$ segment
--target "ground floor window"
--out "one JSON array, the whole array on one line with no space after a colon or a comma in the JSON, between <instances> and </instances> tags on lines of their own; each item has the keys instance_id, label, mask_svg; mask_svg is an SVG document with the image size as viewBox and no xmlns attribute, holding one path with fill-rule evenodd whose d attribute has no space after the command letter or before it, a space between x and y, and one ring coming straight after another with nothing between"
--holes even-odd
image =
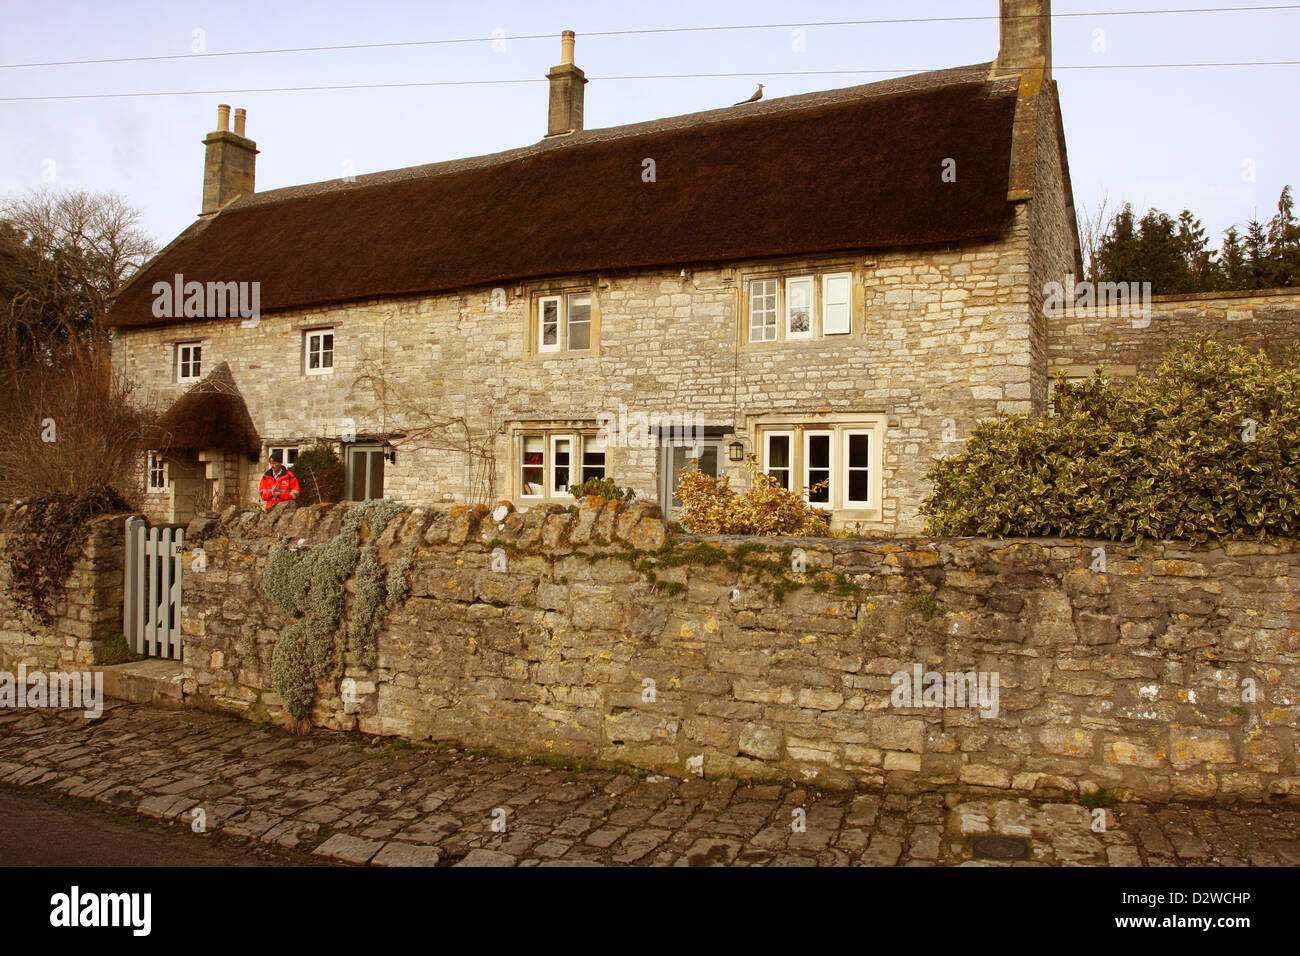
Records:
<instances>
[{"instance_id":1,"label":"ground floor window","mask_svg":"<svg viewBox=\"0 0 1300 956\"><path fill-rule=\"evenodd\" d=\"M167 491L168 484L165 461L157 451L149 451L147 455L147 483L146 490L151 493Z\"/></svg>"},{"instance_id":2,"label":"ground floor window","mask_svg":"<svg viewBox=\"0 0 1300 956\"><path fill-rule=\"evenodd\" d=\"M797 421L772 417L756 421L762 471L774 478L781 487L799 492L811 506L833 511L879 511L882 492L883 439L886 421L884 415L856 417L844 412L821 420Z\"/></svg>"},{"instance_id":3,"label":"ground floor window","mask_svg":"<svg viewBox=\"0 0 1300 956\"><path fill-rule=\"evenodd\" d=\"M268 446L266 458L275 452L280 452L282 456L282 461L285 466L292 468L296 463L299 450L297 446Z\"/></svg>"},{"instance_id":4,"label":"ground floor window","mask_svg":"<svg viewBox=\"0 0 1300 956\"><path fill-rule=\"evenodd\" d=\"M526 499L571 499L570 488L592 478L604 478L608 474L605 435L593 429L589 432L570 429L539 429L521 430L515 434L513 458L518 497Z\"/></svg>"}]
</instances>

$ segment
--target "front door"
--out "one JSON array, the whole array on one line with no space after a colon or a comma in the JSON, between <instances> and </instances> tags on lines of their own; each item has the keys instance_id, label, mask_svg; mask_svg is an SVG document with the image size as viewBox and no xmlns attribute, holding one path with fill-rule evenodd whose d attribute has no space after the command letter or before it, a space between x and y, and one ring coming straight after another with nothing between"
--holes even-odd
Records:
<instances>
[{"instance_id":1,"label":"front door","mask_svg":"<svg viewBox=\"0 0 1300 956\"><path fill-rule=\"evenodd\" d=\"M721 477L722 443L720 439L686 439L666 441L660 446L659 478L660 504L665 518L675 521L681 510L682 504L676 494L682 470L700 470L714 477Z\"/></svg>"},{"instance_id":2,"label":"front door","mask_svg":"<svg viewBox=\"0 0 1300 956\"><path fill-rule=\"evenodd\" d=\"M384 498L384 448L380 445L348 445L345 462L345 477L346 499L351 502L356 502Z\"/></svg>"}]
</instances>

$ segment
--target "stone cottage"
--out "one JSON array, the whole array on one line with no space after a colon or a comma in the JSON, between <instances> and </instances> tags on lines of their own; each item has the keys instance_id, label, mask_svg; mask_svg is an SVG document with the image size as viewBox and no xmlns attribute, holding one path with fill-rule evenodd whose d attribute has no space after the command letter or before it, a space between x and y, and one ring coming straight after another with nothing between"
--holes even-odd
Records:
<instances>
[{"instance_id":1,"label":"stone cottage","mask_svg":"<svg viewBox=\"0 0 1300 956\"><path fill-rule=\"evenodd\" d=\"M115 364L167 405L215 386L205 378L220 363L221 404L240 439L219 441L220 420L161 436L143 464L149 509L158 520L187 521L204 498L193 484L207 481L207 507L256 503L255 486L268 450L296 451L320 439L335 443L345 460L347 498L391 497L424 505L508 499L520 507L573 500L567 489L591 476L607 476L674 511L679 470L698 467L745 485L747 458L833 515L834 525L903 532L917 530L931 461L956 451L974 423L1002 411L1044 410L1048 391L1048 332L1040 305L1045 284L1083 273L1051 51L1049 0L1001 0L1001 46L995 61L831 91L779 98L621 127L583 129L584 74L574 63L574 35L564 33L561 63L550 71L548 131L538 143L508 152L259 193L254 190L256 145L245 133L246 115L218 107L218 128L207 136L202 214L129 283L112 310Z\"/></svg>"}]
</instances>

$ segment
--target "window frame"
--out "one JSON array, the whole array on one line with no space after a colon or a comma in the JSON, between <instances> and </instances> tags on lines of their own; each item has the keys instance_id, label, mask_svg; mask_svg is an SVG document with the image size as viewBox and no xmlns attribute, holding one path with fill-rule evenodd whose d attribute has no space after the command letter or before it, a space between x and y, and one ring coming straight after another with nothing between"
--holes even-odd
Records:
<instances>
[{"instance_id":1,"label":"window frame","mask_svg":"<svg viewBox=\"0 0 1300 956\"><path fill-rule=\"evenodd\" d=\"M580 459L578 463L579 487L589 479L587 474L588 466L586 461L588 440L598 440L602 443L599 453L601 455L600 474L589 476L599 480L609 476L609 445L605 435L600 432L577 434Z\"/></svg>"},{"instance_id":2,"label":"window frame","mask_svg":"<svg viewBox=\"0 0 1300 956\"><path fill-rule=\"evenodd\" d=\"M771 476L770 460L772 439L784 437L787 441L788 464L779 470L784 470L787 474L787 479L784 488L791 491L794 487L795 469L795 429L773 429L764 431L762 445L763 450L762 467L762 473Z\"/></svg>"},{"instance_id":3,"label":"window frame","mask_svg":"<svg viewBox=\"0 0 1300 956\"><path fill-rule=\"evenodd\" d=\"M200 381L202 377L202 340L192 340L190 341L176 343L175 353L176 384L188 384ZM190 368L190 375L182 375L183 364L188 364ZM188 361L182 358L182 352L188 353Z\"/></svg>"},{"instance_id":4,"label":"window frame","mask_svg":"<svg viewBox=\"0 0 1300 956\"><path fill-rule=\"evenodd\" d=\"M768 276L766 277L753 277L748 280L746 289L747 299L746 317L748 341L752 344L761 344L779 341L780 291L780 281L778 277ZM771 337L755 338L754 311L755 286L761 283L765 285L769 283L773 285L770 329L772 333ZM761 326L765 332L768 328L768 322ZM770 311L764 308L763 313ZM764 293L764 299L768 294Z\"/></svg>"},{"instance_id":5,"label":"window frame","mask_svg":"<svg viewBox=\"0 0 1300 956\"><path fill-rule=\"evenodd\" d=\"M821 274L821 299L819 312L821 324L820 332L822 337L841 335L850 335L853 330L853 272L839 272ZM844 329L827 330L827 309L830 304L827 290L831 280L844 279L847 284L847 295L844 303L846 311ZM832 303L836 305L841 303Z\"/></svg>"},{"instance_id":6,"label":"window frame","mask_svg":"<svg viewBox=\"0 0 1300 956\"><path fill-rule=\"evenodd\" d=\"M800 429L802 436L802 458L800 471L802 479L801 492L804 501L815 507L832 509L836 499L837 483L835 471L836 457L836 430L832 428L816 428L806 427ZM810 499L810 489L813 484L810 473L812 470L810 449L812 437L828 437L828 460L826 468L817 468L816 471L825 471L829 480L826 490L827 498L826 502L815 502Z\"/></svg>"},{"instance_id":7,"label":"window frame","mask_svg":"<svg viewBox=\"0 0 1300 956\"><path fill-rule=\"evenodd\" d=\"M873 510L878 506L874 500L877 455L875 429L867 428L843 428L841 432L841 443L843 447L841 476L843 500L843 510ZM849 448L852 436L865 436L868 442L867 461L865 468L852 466ZM867 471L868 499L853 499L849 497L851 486L850 471Z\"/></svg>"},{"instance_id":8,"label":"window frame","mask_svg":"<svg viewBox=\"0 0 1300 956\"><path fill-rule=\"evenodd\" d=\"M519 433L517 445L517 474L519 478L519 497L534 500L543 500L549 497L547 482L548 477L547 450L549 446L548 433L541 431L523 431ZM524 457L527 452L526 444L529 438L540 438L542 459L538 464L525 463ZM535 483L525 482L524 477L525 469L536 469L540 471L541 481ZM528 484L537 484L541 489L540 493L534 494L526 491Z\"/></svg>"},{"instance_id":9,"label":"window frame","mask_svg":"<svg viewBox=\"0 0 1300 956\"><path fill-rule=\"evenodd\" d=\"M593 324L593 311L594 297L590 291L568 292L564 297L564 310L563 325L564 329L563 352L592 352ZM573 299L585 297L587 301L587 319L576 324L585 324L587 328L587 345L582 348L576 348L572 346L573 312Z\"/></svg>"},{"instance_id":10,"label":"window frame","mask_svg":"<svg viewBox=\"0 0 1300 956\"><path fill-rule=\"evenodd\" d=\"M857 294L855 284L859 269L856 264L841 262L822 268L806 265L742 274L737 285L739 322L738 341L741 346L763 347L786 342L801 343L817 343L843 336L851 336L859 325L855 317ZM809 309L808 331L803 332L790 331L792 288L806 283L812 286L808 289ZM847 310L846 323L827 332L828 287L839 280L848 282L844 301L831 303L833 307L843 306ZM768 283L776 283L775 332L769 325L755 326L755 317L766 313L766 309L755 311L755 300L759 290L769 288ZM755 338L756 331L771 333L771 338Z\"/></svg>"},{"instance_id":11,"label":"window frame","mask_svg":"<svg viewBox=\"0 0 1300 956\"><path fill-rule=\"evenodd\" d=\"M305 375L312 376L332 374L334 370L334 358L336 349L335 330L332 326L304 330L304 354L303 359ZM321 346L318 351L323 360L326 351L323 346L323 339L326 335L330 336L330 346L328 350L329 360L328 367L322 365L314 369L311 367L312 349L312 339L322 339Z\"/></svg>"},{"instance_id":12,"label":"window frame","mask_svg":"<svg viewBox=\"0 0 1300 956\"><path fill-rule=\"evenodd\" d=\"M832 412L803 415L796 413L773 413L754 417L752 424L755 446L760 452L764 474L770 471L769 436L793 434L791 480L795 490L810 507L829 512L839 522L882 521L886 490L884 486L889 425L889 414L877 411ZM831 432L831 477L829 502L809 502L807 494L809 484L809 435ZM849 500L847 435L864 434L868 436L868 490L870 497L865 501Z\"/></svg>"},{"instance_id":13,"label":"window frame","mask_svg":"<svg viewBox=\"0 0 1300 956\"><path fill-rule=\"evenodd\" d=\"M546 469L548 483L545 487L549 497L559 497L570 494L570 489L574 487L575 453L575 435L566 433L557 432L549 435L549 444L551 460ZM559 466L557 446L561 441L567 441L569 445L568 454L569 460L566 467L568 472L568 484L563 490L559 490L554 479Z\"/></svg>"},{"instance_id":14,"label":"window frame","mask_svg":"<svg viewBox=\"0 0 1300 956\"><path fill-rule=\"evenodd\" d=\"M263 460L267 460L272 453L277 451L281 452L283 459L283 463L286 468L292 468L295 464L301 447L297 445L275 445L266 447ZM293 459L292 463L289 459L289 454L292 454Z\"/></svg>"},{"instance_id":15,"label":"window frame","mask_svg":"<svg viewBox=\"0 0 1300 956\"><path fill-rule=\"evenodd\" d=\"M564 351L562 333L564 324L563 307L564 296L559 294L539 296L537 300L537 328L536 349L538 353L556 353ZM547 302L554 302L556 311L555 320L555 345L548 345L543 342L545 323L543 315L545 306Z\"/></svg>"},{"instance_id":16,"label":"window frame","mask_svg":"<svg viewBox=\"0 0 1300 956\"><path fill-rule=\"evenodd\" d=\"M802 341L811 340L816 337L814 299L815 277L811 274L786 277L784 281L784 300L781 311L784 317L784 338L788 341ZM791 321L792 317L791 304L792 299L791 290L794 285L804 285L807 290L807 330L803 332L795 332L791 330Z\"/></svg>"},{"instance_id":17,"label":"window frame","mask_svg":"<svg viewBox=\"0 0 1300 956\"><path fill-rule=\"evenodd\" d=\"M166 467L166 461L157 450L148 450L146 454L146 493L161 493L167 491L170 484ZM155 469L161 473L161 484L155 484L154 478Z\"/></svg>"}]
</instances>

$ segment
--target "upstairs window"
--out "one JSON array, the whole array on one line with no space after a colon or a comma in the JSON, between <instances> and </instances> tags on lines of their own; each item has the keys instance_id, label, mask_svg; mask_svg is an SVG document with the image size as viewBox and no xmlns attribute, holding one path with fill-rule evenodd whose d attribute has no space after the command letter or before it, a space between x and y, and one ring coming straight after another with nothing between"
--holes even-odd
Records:
<instances>
[{"instance_id":1,"label":"upstairs window","mask_svg":"<svg viewBox=\"0 0 1300 956\"><path fill-rule=\"evenodd\" d=\"M852 333L852 275L849 271L832 273L793 275L776 278L751 278L747 285L747 340L751 343L810 340Z\"/></svg>"},{"instance_id":2,"label":"upstairs window","mask_svg":"<svg viewBox=\"0 0 1300 956\"><path fill-rule=\"evenodd\" d=\"M181 383L187 383L199 381L201 377L201 344L197 342L191 343L181 343L176 346L176 367L177 373L176 382Z\"/></svg>"},{"instance_id":3,"label":"upstairs window","mask_svg":"<svg viewBox=\"0 0 1300 956\"><path fill-rule=\"evenodd\" d=\"M778 282L774 279L752 281L750 285L749 310L749 341L754 342L775 341L777 337L777 296Z\"/></svg>"},{"instance_id":4,"label":"upstairs window","mask_svg":"<svg viewBox=\"0 0 1300 956\"><path fill-rule=\"evenodd\" d=\"M786 328L785 333L787 339L808 339L813 337L813 317L812 313L813 283L812 277L800 277L786 279Z\"/></svg>"},{"instance_id":5,"label":"upstairs window","mask_svg":"<svg viewBox=\"0 0 1300 956\"><path fill-rule=\"evenodd\" d=\"M334 365L334 334L332 329L308 330L305 334L305 370L307 375L316 375L332 373Z\"/></svg>"},{"instance_id":6,"label":"upstairs window","mask_svg":"<svg viewBox=\"0 0 1300 956\"><path fill-rule=\"evenodd\" d=\"M541 296L537 300L535 350L539 353L583 352L591 351L594 340L592 294L586 291L563 294Z\"/></svg>"}]
</instances>

